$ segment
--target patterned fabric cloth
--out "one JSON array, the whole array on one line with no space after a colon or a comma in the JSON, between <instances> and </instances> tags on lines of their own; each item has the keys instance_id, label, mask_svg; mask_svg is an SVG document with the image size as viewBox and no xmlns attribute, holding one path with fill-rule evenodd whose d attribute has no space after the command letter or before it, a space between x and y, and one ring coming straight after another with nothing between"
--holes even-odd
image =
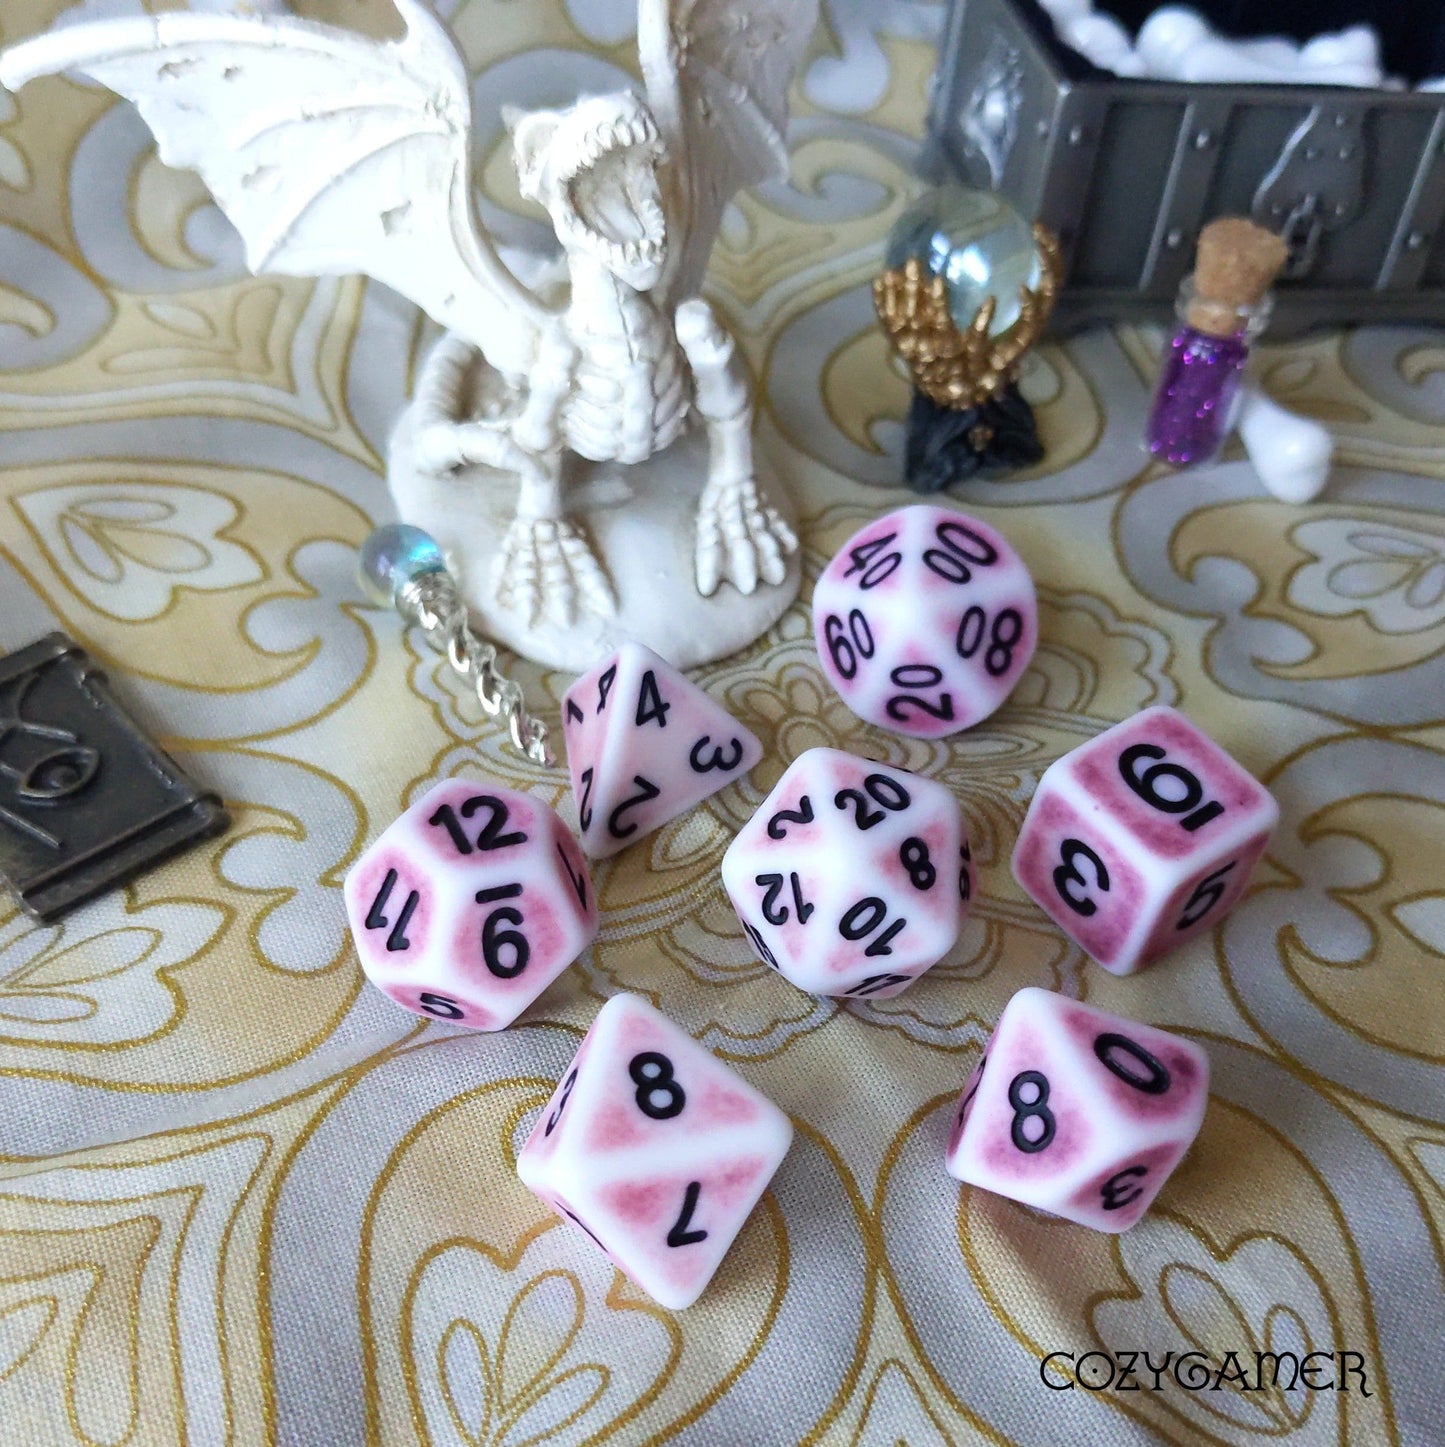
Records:
<instances>
[{"instance_id":1,"label":"patterned fabric cloth","mask_svg":"<svg viewBox=\"0 0 1445 1447\"><path fill-rule=\"evenodd\" d=\"M357 592L355 549L388 510L383 449L428 335L412 309L373 283L247 277L236 239L192 176L163 169L135 112L94 88L51 79L0 106L0 647L64 627L102 660L133 710L234 812L230 833L48 928L0 904L0 1438L6 1443L714 1443L1441 1443L1445 1430L1438 1352L1445 1339L1445 901L1439 875L1445 823L1445 340L1428 331L1362 330L1263 349L1260 375L1277 396L1334 426L1342 464L1324 500L1297 510L1269 500L1236 450L1206 472L1163 474L1139 449L1158 333L1096 331L1040 350L1025 377L1049 448L1043 468L961 490L956 501L1008 532L1040 584L1042 645L1013 700L983 726L939 745L901 741L853 719L821 679L805 606L812 576L860 522L895 504L906 390L872 321L868 289L888 223L919 184L911 173L942 10L926 0L832 0L795 92L791 177L730 212L709 285L762 378L759 447L799 504L807 555L803 598L767 638L696 677L766 743L752 777L596 870L604 923L598 943L504 1035L473 1036L402 1013L363 982L343 921L339 881L368 839L437 779L488 775L573 811L563 775L517 762L438 656ZM791 1114L797 1142L764 1201L698 1306L673 1316L646 1300L515 1180L513 1153L602 999L623 988L647 995ZM899 999L848 1006L803 996L754 960L718 886L721 851L791 758L817 743L878 755L947 782L965 803L982 893L958 948ZM1034 784L1051 759L1131 712L1177 702L1277 793L1283 821L1248 896L1215 933L1138 977L1116 980L1085 959L1012 884L1006 858ZM1210 1052L1215 1090L1200 1140L1141 1226L1112 1239L956 1186L941 1169L949 1109L1009 995L1039 984L1189 1035ZM551 103L615 84L634 62L626 0L456 0L445 8L473 64L493 217L519 242L542 230L513 211L498 102ZM1203 1352L1216 1368L1265 1350L1359 1352L1369 1393L1224 1381L1217 1390L1051 1390L1039 1368L1047 1352ZM6 0L6 41L50 24L64 0ZM521 669L528 691L554 714L567 678ZM384 27L384 0L321 12ZM133 12L140 0L85 0L71 14Z\"/></svg>"}]
</instances>

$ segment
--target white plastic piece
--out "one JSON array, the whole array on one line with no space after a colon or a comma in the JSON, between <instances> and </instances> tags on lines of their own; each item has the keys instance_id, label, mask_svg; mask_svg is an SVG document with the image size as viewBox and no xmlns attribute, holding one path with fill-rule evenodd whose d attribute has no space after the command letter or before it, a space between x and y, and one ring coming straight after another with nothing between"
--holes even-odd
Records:
<instances>
[{"instance_id":1,"label":"white plastic piece","mask_svg":"<svg viewBox=\"0 0 1445 1447\"><path fill-rule=\"evenodd\" d=\"M1178 59L1172 74L1174 78L1193 83L1245 83L1298 82L1301 78L1298 68L1287 68L1269 64L1257 54L1251 54L1216 35L1197 43Z\"/></svg>"},{"instance_id":2,"label":"white plastic piece","mask_svg":"<svg viewBox=\"0 0 1445 1447\"><path fill-rule=\"evenodd\" d=\"M453 779L436 786L396 818L356 861L344 880L343 897L359 961L369 980L398 1005L420 1015L484 1031L506 1028L592 941L598 929L596 897L578 846L553 809L541 801L487 781Z\"/></svg>"},{"instance_id":3,"label":"white plastic piece","mask_svg":"<svg viewBox=\"0 0 1445 1447\"><path fill-rule=\"evenodd\" d=\"M1136 39L1135 48L1150 75L1161 78L1173 77L1186 52L1212 34L1208 23L1195 11L1183 6L1165 6L1153 12L1140 28Z\"/></svg>"},{"instance_id":4,"label":"white plastic piece","mask_svg":"<svg viewBox=\"0 0 1445 1447\"><path fill-rule=\"evenodd\" d=\"M1041 7L1049 14L1057 29L1070 22L1093 13L1092 0L1040 0Z\"/></svg>"},{"instance_id":5,"label":"white plastic piece","mask_svg":"<svg viewBox=\"0 0 1445 1447\"><path fill-rule=\"evenodd\" d=\"M1306 503L1319 495L1328 479L1333 453L1332 435L1322 424L1282 408L1258 387L1247 384L1244 388L1236 428L1254 468L1270 493L1284 502Z\"/></svg>"},{"instance_id":6,"label":"white plastic piece","mask_svg":"<svg viewBox=\"0 0 1445 1447\"><path fill-rule=\"evenodd\" d=\"M1059 32L1064 42L1093 64L1103 69L1121 73L1120 67L1129 65L1135 60L1133 45L1128 31L1112 16L1102 12L1094 12L1074 19L1062 25Z\"/></svg>"},{"instance_id":7,"label":"white plastic piece","mask_svg":"<svg viewBox=\"0 0 1445 1447\"><path fill-rule=\"evenodd\" d=\"M1263 37L1254 39L1236 41L1236 46L1242 53L1263 64L1276 69L1283 73L1297 71L1300 63L1300 46L1286 37Z\"/></svg>"},{"instance_id":8,"label":"white plastic piece","mask_svg":"<svg viewBox=\"0 0 1445 1447\"><path fill-rule=\"evenodd\" d=\"M583 848L594 859L606 858L639 841L754 767L763 755L758 739L701 689L652 650L628 642L573 684L562 700L562 717L568 762Z\"/></svg>"},{"instance_id":9,"label":"white plastic piece","mask_svg":"<svg viewBox=\"0 0 1445 1447\"><path fill-rule=\"evenodd\" d=\"M919 738L940 738L973 726L998 710L1027 669L1038 640L1037 593L1025 562L1001 532L981 519L919 502L873 520L846 541L824 569L813 590L814 636L824 674L853 713L881 728Z\"/></svg>"},{"instance_id":10,"label":"white plastic piece","mask_svg":"<svg viewBox=\"0 0 1445 1447\"><path fill-rule=\"evenodd\" d=\"M1302 46L1300 54L1301 62L1306 66L1358 65L1379 71L1381 64L1380 42L1375 30L1367 24L1360 24L1335 32L1327 32L1314 37Z\"/></svg>"},{"instance_id":11,"label":"white plastic piece","mask_svg":"<svg viewBox=\"0 0 1445 1447\"><path fill-rule=\"evenodd\" d=\"M832 749L812 748L796 758L724 854L721 866L723 885L758 957L800 989L817 995L883 999L900 993L947 953L957 940L976 888L976 873L959 804L946 786L903 770Z\"/></svg>"},{"instance_id":12,"label":"white plastic piece","mask_svg":"<svg viewBox=\"0 0 1445 1447\"><path fill-rule=\"evenodd\" d=\"M1117 25L1107 16L1064 14L1051 10L1061 38L1094 63L1124 75L1140 75L1189 82L1302 84L1378 87L1384 84L1378 38L1371 27L1364 25L1319 35L1302 47L1283 37L1236 39L1216 33L1205 18L1189 7L1167 6L1153 12L1143 24L1132 47L1122 29L1124 48L1106 28Z\"/></svg>"},{"instance_id":13,"label":"white plastic piece","mask_svg":"<svg viewBox=\"0 0 1445 1447\"><path fill-rule=\"evenodd\" d=\"M1105 968L1118 975L1131 974L1217 924L1240 897L1278 819L1278 806L1268 791L1191 720L1162 704L1139 712L1055 760L1040 778L1011 856L1014 878L1062 930Z\"/></svg>"}]
</instances>

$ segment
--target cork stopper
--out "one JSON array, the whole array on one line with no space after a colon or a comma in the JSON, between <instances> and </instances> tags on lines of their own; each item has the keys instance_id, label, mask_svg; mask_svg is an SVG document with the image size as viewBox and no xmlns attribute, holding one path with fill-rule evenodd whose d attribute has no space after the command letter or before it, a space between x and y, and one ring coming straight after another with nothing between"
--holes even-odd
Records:
<instances>
[{"instance_id":1,"label":"cork stopper","mask_svg":"<svg viewBox=\"0 0 1445 1447\"><path fill-rule=\"evenodd\" d=\"M1210 223L1200 232L1194 277L1195 295L1188 308L1187 322L1198 331L1215 336L1229 336L1240 330L1239 311L1255 307L1264 296L1288 257L1288 249L1281 237L1243 217L1223 217Z\"/></svg>"}]
</instances>

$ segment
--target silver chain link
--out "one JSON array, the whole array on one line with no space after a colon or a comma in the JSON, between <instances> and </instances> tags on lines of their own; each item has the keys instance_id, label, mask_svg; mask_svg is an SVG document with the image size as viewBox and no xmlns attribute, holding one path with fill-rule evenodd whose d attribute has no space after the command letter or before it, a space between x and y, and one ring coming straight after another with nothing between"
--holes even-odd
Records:
<instances>
[{"instance_id":1,"label":"silver chain link","mask_svg":"<svg viewBox=\"0 0 1445 1447\"><path fill-rule=\"evenodd\" d=\"M498 671L496 647L479 636L470 625L467 610L452 577L444 572L422 574L406 583L397 595L397 607L404 617L419 624L430 646L445 655L451 667L471 684L484 711L491 717L504 716L513 746L532 762L551 768L556 762L547 744L548 730L544 723L527 712L521 686Z\"/></svg>"}]
</instances>

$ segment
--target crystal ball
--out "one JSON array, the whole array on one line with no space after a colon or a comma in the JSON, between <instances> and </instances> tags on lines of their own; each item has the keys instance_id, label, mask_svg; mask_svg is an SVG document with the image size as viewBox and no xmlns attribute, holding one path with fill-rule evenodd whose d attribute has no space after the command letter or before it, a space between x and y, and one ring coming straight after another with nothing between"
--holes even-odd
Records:
<instances>
[{"instance_id":1,"label":"crystal ball","mask_svg":"<svg viewBox=\"0 0 1445 1447\"><path fill-rule=\"evenodd\" d=\"M1020 287L1036 288L1042 272L1031 226L1015 208L994 193L948 184L926 192L903 212L889 234L886 262L889 269L900 267L910 258L918 257L932 274L944 277L952 316L961 330L969 326L988 296L996 297L997 305L990 332L997 337L1020 318Z\"/></svg>"},{"instance_id":2,"label":"crystal ball","mask_svg":"<svg viewBox=\"0 0 1445 1447\"><path fill-rule=\"evenodd\" d=\"M440 548L431 536L421 529L407 524L397 523L383 526L372 533L360 549L359 572L363 589L373 603L394 606L402 588L413 579L428 573L446 572L446 563Z\"/></svg>"}]
</instances>

